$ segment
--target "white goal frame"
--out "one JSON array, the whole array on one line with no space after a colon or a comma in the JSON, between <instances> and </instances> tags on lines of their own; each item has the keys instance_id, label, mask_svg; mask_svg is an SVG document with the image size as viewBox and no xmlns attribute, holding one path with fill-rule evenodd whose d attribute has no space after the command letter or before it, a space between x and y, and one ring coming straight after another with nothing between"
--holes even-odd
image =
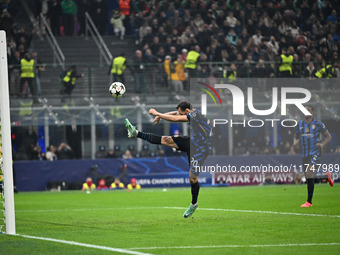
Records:
<instances>
[{"instance_id":1,"label":"white goal frame","mask_svg":"<svg viewBox=\"0 0 340 255\"><path fill-rule=\"evenodd\" d=\"M13 175L12 156L11 133L11 129L9 101L8 73L7 56L6 35L5 31L0 30L0 107L1 121L2 153L2 159L3 183L4 205L5 229L5 234L16 234L15 221L14 198Z\"/></svg>"}]
</instances>

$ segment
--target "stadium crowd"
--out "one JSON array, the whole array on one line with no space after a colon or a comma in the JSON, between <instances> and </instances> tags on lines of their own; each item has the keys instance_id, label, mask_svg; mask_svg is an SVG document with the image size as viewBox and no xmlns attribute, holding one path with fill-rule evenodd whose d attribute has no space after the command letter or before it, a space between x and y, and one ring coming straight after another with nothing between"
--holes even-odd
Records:
<instances>
[{"instance_id":1,"label":"stadium crowd","mask_svg":"<svg viewBox=\"0 0 340 255\"><path fill-rule=\"evenodd\" d=\"M42 12L48 17L53 33L57 36L82 36L84 32L84 17L86 10L90 13L100 33L107 34L109 26L114 24L113 31L124 41L124 35L134 35L137 50L135 58L130 61L135 79L135 92L140 92L141 74L140 63L159 64L173 84L174 89L179 92L186 88L185 81L193 75L204 78L215 77L226 77L233 79L244 77L266 78L275 76L284 77L328 78L340 76L339 62L340 26L339 16L340 6L336 0L260 1L255 0L223 1L182 0L169 1L142 0L136 1L124 0L116 1L119 8L110 12L104 0L93 1L81 0L55 0L51 1L35 1L35 16ZM16 0L2 0L0 8L1 16L0 28L8 33L8 54L10 63L18 64L18 53L22 59L29 50L31 39L35 32L28 33L22 28L17 27L12 17L16 12ZM287 153L292 136L290 135L283 137L279 148L272 149L269 141L255 142L254 153L270 154ZM250 138L246 142L236 139L235 149L240 151L235 154L253 153L243 147L251 148L253 142ZM149 70L147 79L157 80L156 73ZM67 9L67 3L71 4L71 8ZM194 61L189 64L188 57ZM210 63L219 61L220 65ZM192 74L190 68L195 70Z\"/></svg>"}]
</instances>

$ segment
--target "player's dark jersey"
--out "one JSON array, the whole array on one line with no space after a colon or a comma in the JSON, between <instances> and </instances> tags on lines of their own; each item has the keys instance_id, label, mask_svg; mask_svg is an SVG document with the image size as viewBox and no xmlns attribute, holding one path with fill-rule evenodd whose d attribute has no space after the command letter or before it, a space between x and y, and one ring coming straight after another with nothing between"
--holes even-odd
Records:
<instances>
[{"instance_id":1,"label":"player's dark jersey","mask_svg":"<svg viewBox=\"0 0 340 255\"><path fill-rule=\"evenodd\" d=\"M321 155L321 151L317 144L320 143L320 134L321 134L327 131L326 127L325 126L322 122L318 121L313 118L312 122L308 124L309 123L306 123L304 119L300 121L296 127L296 134L300 135L300 139L302 152L302 157L306 157L314 155L320 156Z\"/></svg>"},{"instance_id":2,"label":"player's dark jersey","mask_svg":"<svg viewBox=\"0 0 340 255\"><path fill-rule=\"evenodd\" d=\"M207 118L200 113L202 112L198 109L196 109L188 114L187 113L187 117L190 123L190 134L191 144L195 146L196 148L203 147L211 149L211 134L212 128L209 124L209 122Z\"/></svg>"}]
</instances>

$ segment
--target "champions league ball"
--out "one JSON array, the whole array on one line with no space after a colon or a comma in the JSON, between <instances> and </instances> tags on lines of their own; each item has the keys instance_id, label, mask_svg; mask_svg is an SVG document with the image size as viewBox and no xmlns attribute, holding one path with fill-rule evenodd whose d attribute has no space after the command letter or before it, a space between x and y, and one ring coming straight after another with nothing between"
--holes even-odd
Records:
<instances>
[{"instance_id":1,"label":"champions league ball","mask_svg":"<svg viewBox=\"0 0 340 255\"><path fill-rule=\"evenodd\" d=\"M109 93L110 93L112 97L118 98L123 96L125 94L126 90L126 89L123 83L119 82L115 82L111 84L109 88Z\"/></svg>"}]
</instances>

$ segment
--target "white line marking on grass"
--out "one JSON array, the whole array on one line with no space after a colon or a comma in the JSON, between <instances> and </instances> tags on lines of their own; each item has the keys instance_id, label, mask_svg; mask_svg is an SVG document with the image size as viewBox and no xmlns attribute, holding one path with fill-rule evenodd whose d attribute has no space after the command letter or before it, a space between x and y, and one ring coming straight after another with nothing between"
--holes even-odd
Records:
<instances>
[{"instance_id":1,"label":"white line marking on grass","mask_svg":"<svg viewBox=\"0 0 340 255\"><path fill-rule=\"evenodd\" d=\"M142 247L128 248L131 250L143 250L162 249L192 249L213 248L248 248L269 247L286 247L307 246L329 246L340 245L340 243L308 243L302 244L304 243L300 244L273 244L253 245L222 245L202 246L183 246L163 247Z\"/></svg>"},{"instance_id":2,"label":"white line marking on grass","mask_svg":"<svg viewBox=\"0 0 340 255\"><path fill-rule=\"evenodd\" d=\"M18 236L26 238L41 240L47 241L60 243L78 246L89 248L99 249L102 250L106 250L120 253L138 255L152 255L149 253L145 253L136 251L132 251L127 249L115 248L104 246L94 245L90 244L82 243L71 241L62 240L58 239L48 238L33 236L16 234L15 236Z\"/></svg>"},{"instance_id":3,"label":"white line marking on grass","mask_svg":"<svg viewBox=\"0 0 340 255\"><path fill-rule=\"evenodd\" d=\"M16 210L16 213L24 212L27 213L32 212L30 213L41 212L70 212L75 211L73 212L85 211L83 212L90 211L103 211L126 210L143 210L166 209L185 210L188 208L182 207L129 207L127 208L93 208L65 209L61 209L39 210ZM256 210L252 210L232 209L210 208L200 208L199 206L198 210L205 211L213 211L234 212L255 213L270 214L287 215L302 216L319 217L323 217L340 218L340 215L315 214L300 213L288 212L264 211Z\"/></svg>"},{"instance_id":4,"label":"white line marking on grass","mask_svg":"<svg viewBox=\"0 0 340 255\"><path fill-rule=\"evenodd\" d=\"M216 211L235 212L256 213L269 214L289 215L302 216L322 217L331 217L340 218L340 215L336 215L316 214L306 214L302 213L286 212L267 211L251 210L245 210L233 209L229 209L209 208L199 208L196 210L212 211ZM182 207L164 207L162 208L169 209L176 209L185 210L188 208Z\"/></svg>"}]
</instances>

